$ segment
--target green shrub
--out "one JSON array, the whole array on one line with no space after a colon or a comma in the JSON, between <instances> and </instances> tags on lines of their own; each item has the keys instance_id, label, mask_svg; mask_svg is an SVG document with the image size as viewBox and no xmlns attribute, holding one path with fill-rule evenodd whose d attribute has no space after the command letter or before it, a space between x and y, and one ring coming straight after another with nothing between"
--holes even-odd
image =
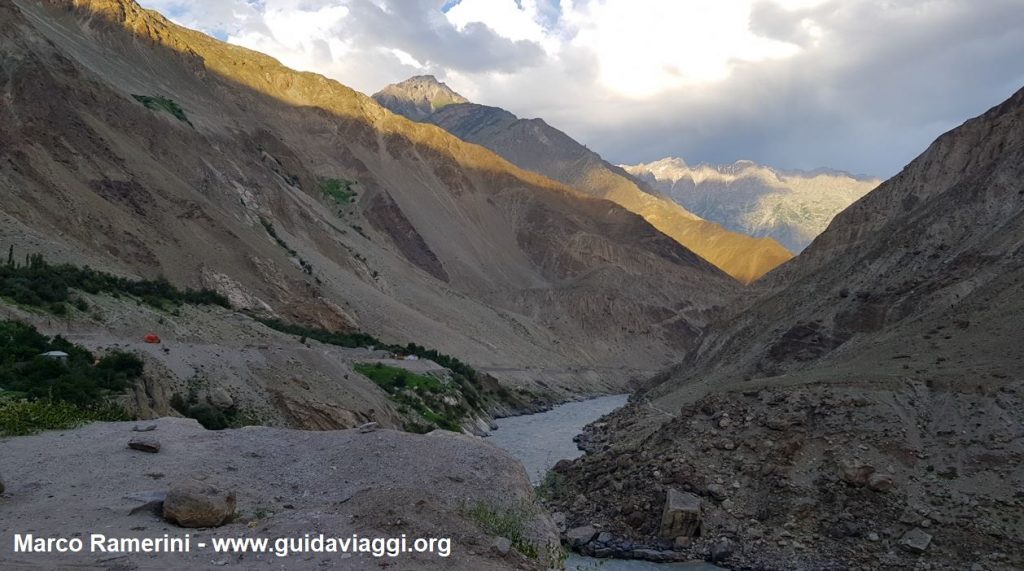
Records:
<instances>
[{"instance_id":1,"label":"green shrub","mask_svg":"<svg viewBox=\"0 0 1024 571\"><path fill-rule=\"evenodd\" d=\"M530 505L524 505L508 508L504 508L483 503L478 503L467 509L467 515L479 524L484 531L489 534L509 539L515 549L527 557L533 559L538 558L538 548L526 537L526 527L528 523L536 514L536 508Z\"/></svg>"},{"instance_id":2,"label":"green shrub","mask_svg":"<svg viewBox=\"0 0 1024 571\"><path fill-rule=\"evenodd\" d=\"M7 437L28 435L47 430L58 430L71 429L90 422L101 421L125 421L133 419L124 409L112 404L101 404L88 407L83 407L67 402L54 401L49 399L31 400L0 397L0 437Z\"/></svg>"},{"instance_id":3,"label":"green shrub","mask_svg":"<svg viewBox=\"0 0 1024 571\"><path fill-rule=\"evenodd\" d=\"M171 99L161 96L149 96L132 94L132 97L141 103L147 108L151 110L164 111L170 114L179 120L193 126L184 111L179 104Z\"/></svg>"},{"instance_id":4,"label":"green shrub","mask_svg":"<svg viewBox=\"0 0 1024 571\"><path fill-rule=\"evenodd\" d=\"M198 421L202 426L208 430L223 430L229 427L229 422L226 416L219 410L208 404L202 403L190 406L187 410L185 415Z\"/></svg>"},{"instance_id":5,"label":"green shrub","mask_svg":"<svg viewBox=\"0 0 1024 571\"><path fill-rule=\"evenodd\" d=\"M356 194L351 188L356 182L330 178L323 178L319 180L319 189L325 195L330 197L340 204L348 204L354 201Z\"/></svg>"}]
</instances>

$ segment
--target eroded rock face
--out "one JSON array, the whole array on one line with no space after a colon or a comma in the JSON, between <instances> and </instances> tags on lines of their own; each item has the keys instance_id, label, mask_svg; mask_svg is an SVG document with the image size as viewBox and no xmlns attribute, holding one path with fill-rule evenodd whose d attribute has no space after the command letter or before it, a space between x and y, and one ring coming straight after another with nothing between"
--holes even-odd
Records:
<instances>
[{"instance_id":1,"label":"eroded rock face","mask_svg":"<svg viewBox=\"0 0 1024 571\"><path fill-rule=\"evenodd\" d=\"M192 479L183 481L174 486L168 494L163 505L163 517L170 522L185 528L218 527L228 522L235 514L236 498L234 491L225 491L210 483Z\"/></svg>"}]
</instances>

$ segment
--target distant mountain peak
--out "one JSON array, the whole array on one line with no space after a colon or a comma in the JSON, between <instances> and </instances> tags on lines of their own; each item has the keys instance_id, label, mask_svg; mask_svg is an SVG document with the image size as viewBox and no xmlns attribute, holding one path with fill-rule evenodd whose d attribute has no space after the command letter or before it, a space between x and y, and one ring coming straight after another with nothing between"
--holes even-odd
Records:
<instances>
[{"instance_id":1,"label":"distant mountain peak","mask_svg":"<svg viewBox=\"0 0 1024 571\"><path fill-rule=\"evenodd\" d=\"M701 163L693 167L678 157L667 157L650 163L634 165L619 165L626 171L702 218L722 224L727 229L758 237L765 236L774 238L794 252L799 252L824 230L835 215L878 185L881 181L872 177L855 176L835 169L820 168L809 171L777 169L748 160L739 160L730 164L716 165Z\"/></svg>"},{"instance_id":2,"label":"distant mountain peak","mask_svg":"<svg viewBox=\"0 0 1024 571\"><path fill-rule=\"evenodd\" d=\"M450 105L468 103L468 100L432 75L417 75L398 83L389 85L372 96L379 103L395 112L413 120L422 121L436 111Z\"/></svg>"}]
</instances>

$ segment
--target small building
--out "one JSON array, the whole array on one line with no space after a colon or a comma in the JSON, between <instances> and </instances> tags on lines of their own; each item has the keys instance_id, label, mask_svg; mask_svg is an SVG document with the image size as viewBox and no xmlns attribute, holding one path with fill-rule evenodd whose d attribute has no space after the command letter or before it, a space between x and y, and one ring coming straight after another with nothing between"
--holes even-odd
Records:
<instances>
[{"instance_id":1,"label":"small building","mask_svg":"<svg viewBox=\"0 0 1024 571\"><path fill-rule=\"evenodd\" d=\"M51 351L40 354L40 356L44 358L65 361L69 358L69 354L65 352L61 351Z\"/></svg>"}]
</instances>

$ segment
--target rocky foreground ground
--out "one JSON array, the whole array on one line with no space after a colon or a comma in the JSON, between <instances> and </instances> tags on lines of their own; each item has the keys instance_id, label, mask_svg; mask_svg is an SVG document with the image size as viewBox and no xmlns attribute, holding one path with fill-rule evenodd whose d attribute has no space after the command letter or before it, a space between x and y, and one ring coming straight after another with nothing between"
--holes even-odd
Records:
<instances>
[{"instance_id":1,"label":"rocky foreground ground","mask_svg":"<svg viewBox=\"0 0 1024 571\"><path fill-rule=\"evenodd\" d=\"M426 436L376 429L312 432L257 427L215 432L203 430L194 420L167 418L137 423L97 423L75 430L0 440L0 568L13 570L71 568L116 570L185 568L196 569L545 569L547 554L557 552L558 535L549 517L533 508L533 490L521 464L480 439L439 431ZM269 554L219 554L193 547L214 537L300 537L321 534L340 537L451 537L451 557L443 558L430 554L405 554L393 559L364 555L300 554L282 558ZM97 532L112 537L154 537L191 535L193 552L158 555L13 553L13 535L18 533L39 536L84 537ZM522 537L500 537L494 526L503 520ZM519 552L526 543L538 551L528 557Z\"/></svg>"},{"instance_id":2,"label":"rocky foreground ground","mask_svg":"<svg viewBox=\"0 0 1024 571\"><path fill-rule=\"evenodd\" d=\"M657 411L641 400L590 426L579 442L592 454L558 464L543 490L557 519L566 518L566 538L582 553L608 557L637 557L659 561L704 558L733 569L781 570L835 570L858 569L1007 570L1024 568L1024 439L1018 420L1024 412L1024 385L1020 382L995 384L978 379L967 388L961 380L946 385L909 382L894 392L884 384L772 387L752 385L749 389L709 395L676 411ZM609 439L609 435L633 434L635 440Z\"/></svg>"}]
</instances>

